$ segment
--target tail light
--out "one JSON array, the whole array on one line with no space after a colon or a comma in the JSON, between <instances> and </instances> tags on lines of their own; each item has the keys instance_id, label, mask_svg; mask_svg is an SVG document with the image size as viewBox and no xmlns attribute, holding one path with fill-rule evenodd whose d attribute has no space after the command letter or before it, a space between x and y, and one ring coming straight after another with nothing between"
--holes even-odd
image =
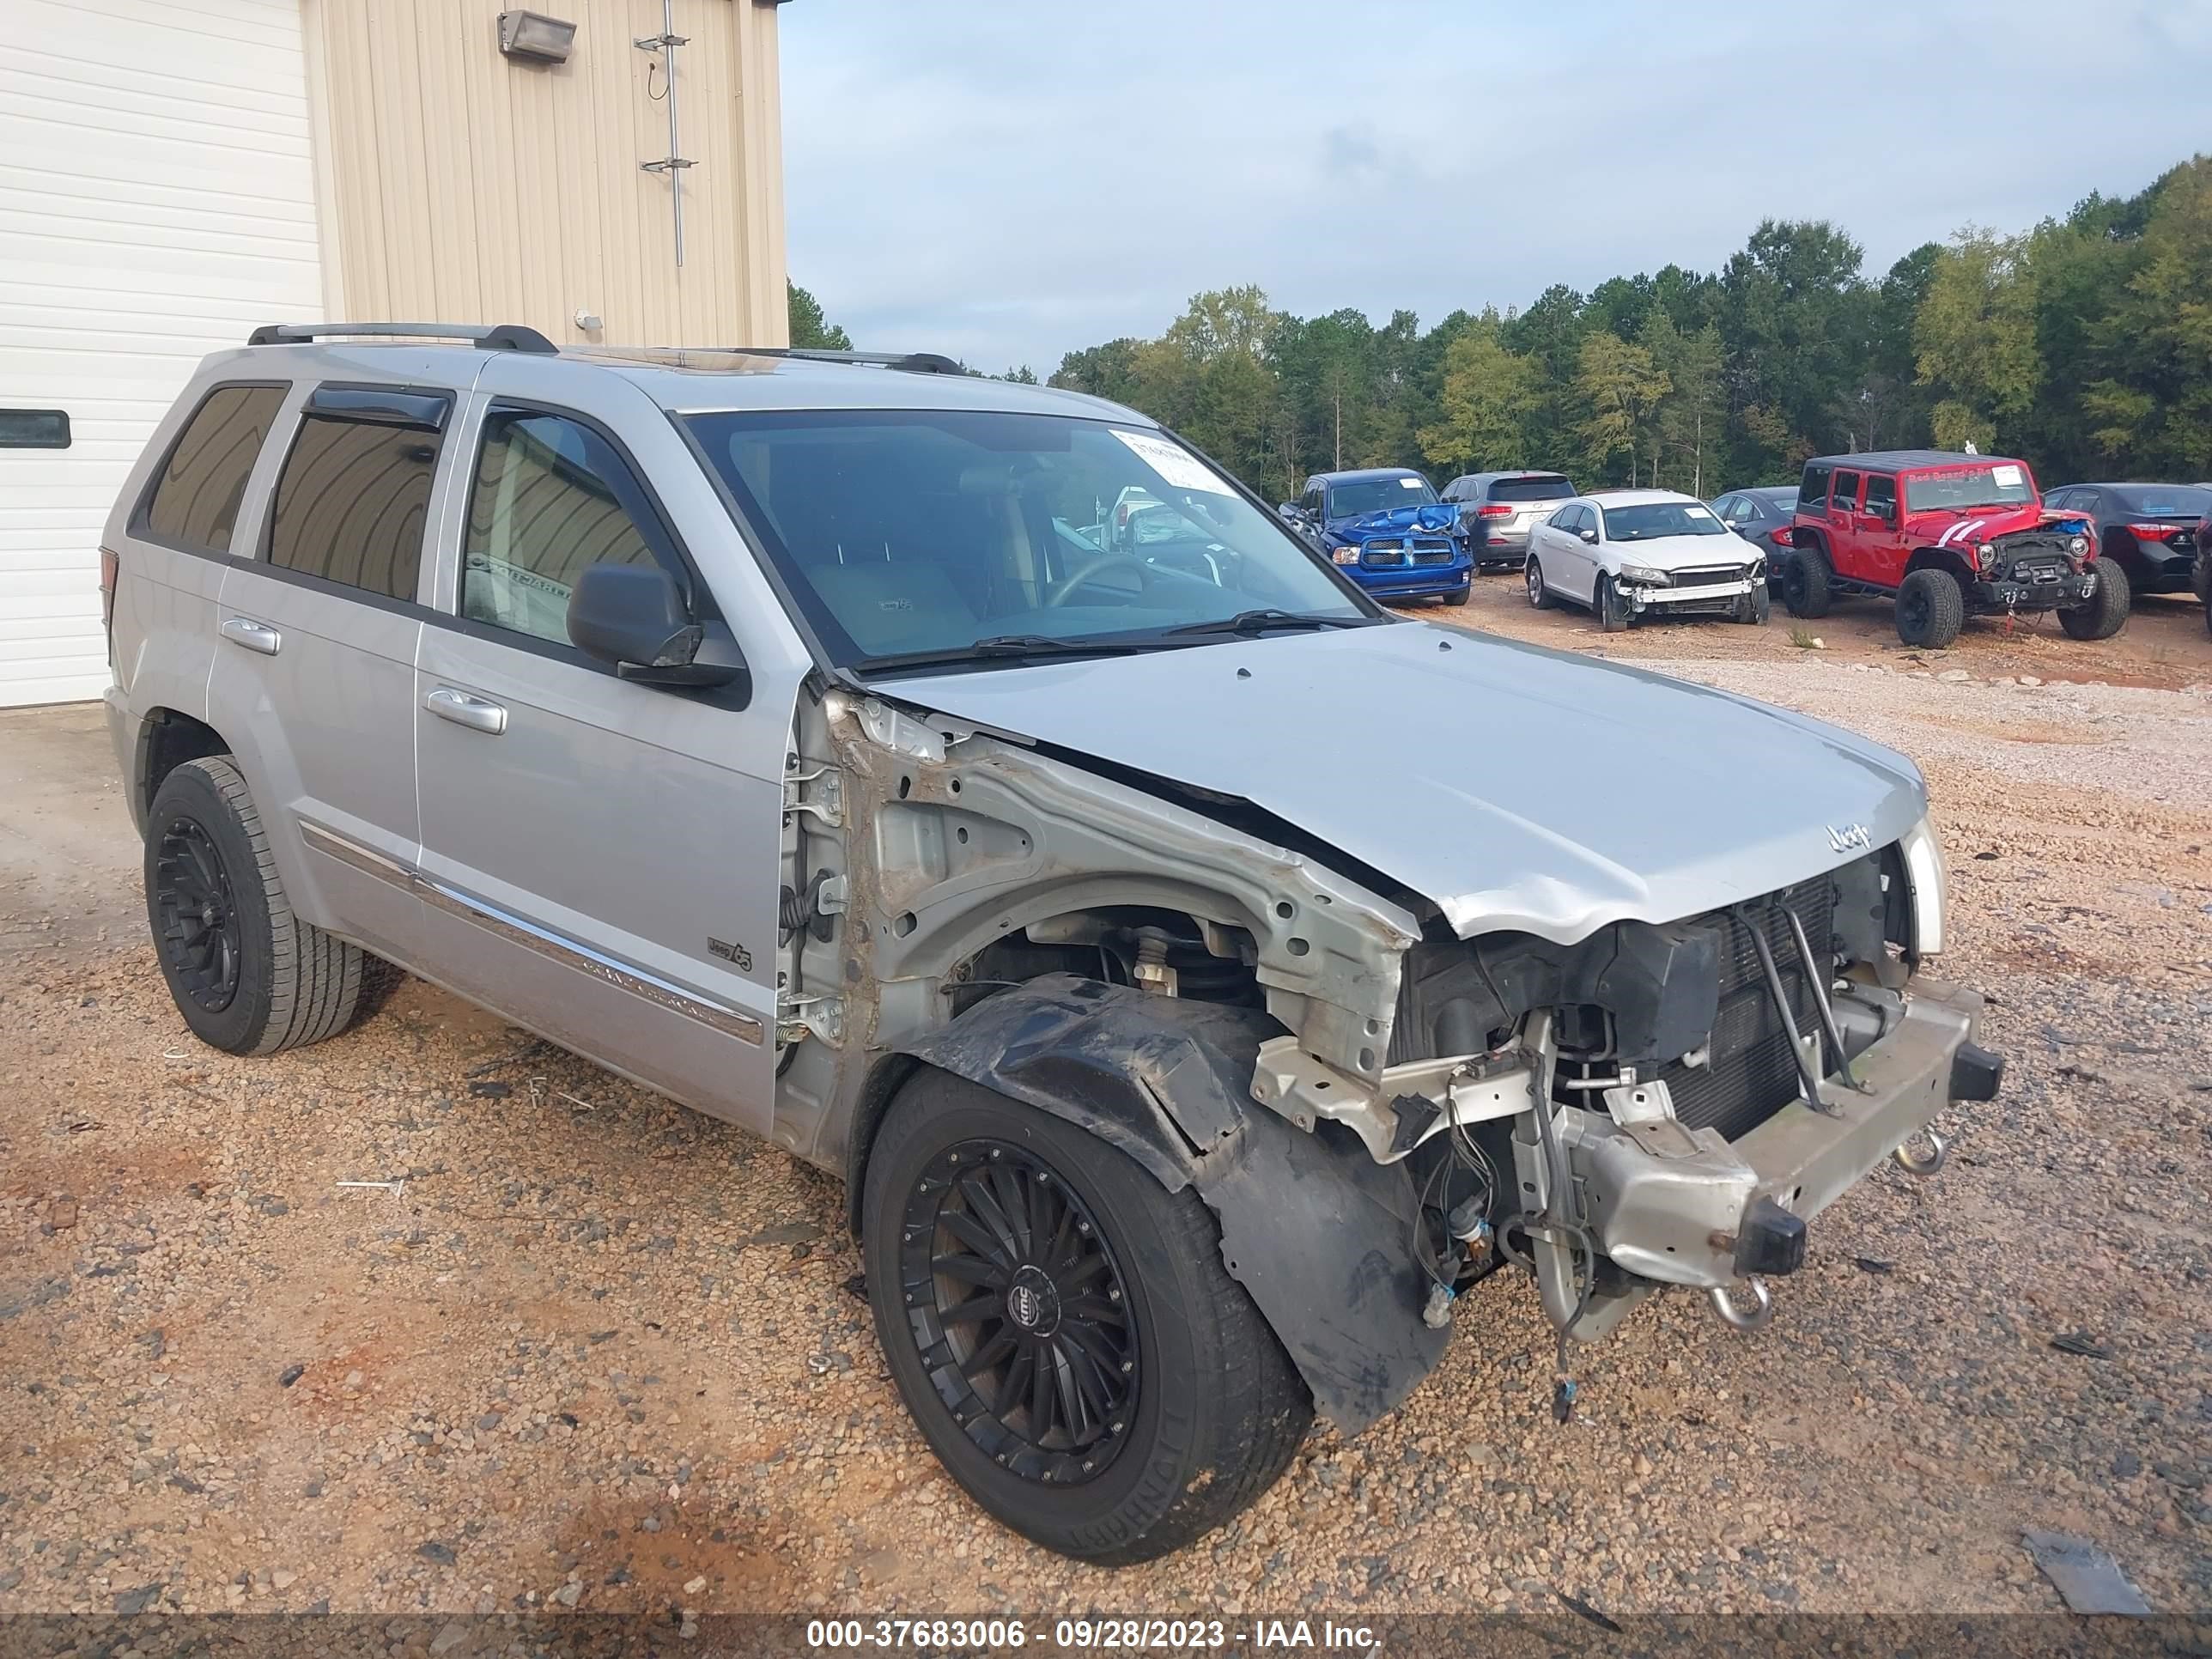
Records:
<instances>
[{"instance_id":1,"label":"tail light","mask_svg":"<svg viewBox=\"0 0 2212 1659\"><path fill-rule=\"evenodd\" d=\"M1771 533L1771 539L1776 547L1788 547L1793 545L1793 531L1789 526L1776 528Z\"/></svg>"},{"instance_id":2,"label":"tail light","mask_svg":"<svg viewBox=\"0 0 2212 1659\"><path fill-rule=\"evenodd\" d=\"M112 623L116 588L119 569L119 561L116 551L104 547L100 550L100 585L102 605L103 626L112 641Z\"/></svg>"},{"instance_id":3,"label":"tail light","mask_svg":"<svg viewBox=\"0 0 2212 1659\"><path fill-rule=\"evenodd\" d=\"M2130 534L2142 538L2161 540L2172 535L2183 532L2186 527L2172 524L2131 523L2124 526Z\"/></svg>"},{"instance_id":4,"label":"tail light","mask_svg":"<svg viewBox=\"0 0 2212 1659\"><path fill-rule=\"evenodd\" d=\"M1510 517L1515 510L1511 506L1500 503L1484 504L1479 508L1477 516L1481 519L1492 519Z\"/></svg>"}]
</instances>

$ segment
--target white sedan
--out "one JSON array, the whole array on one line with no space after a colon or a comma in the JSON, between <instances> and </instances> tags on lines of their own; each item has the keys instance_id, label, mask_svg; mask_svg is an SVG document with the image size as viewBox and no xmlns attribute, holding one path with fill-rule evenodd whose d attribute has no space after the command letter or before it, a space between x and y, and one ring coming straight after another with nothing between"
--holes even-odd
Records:
<instances>
[{"instance_id":1,"label":"white sedan","mask_svg":"<svg viewBox=\"0 0 2212 1659\"><path fill-rule=\"evenodd\" d=\"M1770 609L1764 550L1735 533L1696 497L1662 490L1617 490L1568 501L1531 532L1524 574L1530 604L1540 610L1567 600L1590 609L1606 631L1620 631L1644 616L1657 615L1720 615L1743 623L1765 623Z\"/></svg>"}]
</instances>

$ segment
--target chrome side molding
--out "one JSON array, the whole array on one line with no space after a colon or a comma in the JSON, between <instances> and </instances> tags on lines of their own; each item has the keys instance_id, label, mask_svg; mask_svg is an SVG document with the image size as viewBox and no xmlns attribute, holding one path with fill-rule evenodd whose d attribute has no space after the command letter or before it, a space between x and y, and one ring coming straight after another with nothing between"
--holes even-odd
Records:
<instances>
[{"instance_id":1,"label":"chrome side molding","mask_svg":"<svg viewBox=\"0 0 2212 1659\"><path fill-rule=\"evenodd\" d=\"M538 954L730 1036L758 1047L765 1039L763 1022L742 1011L703 997L640 967L588 947L566 936L539 927L424 874L320 824L302 819L298 821L303 841L310 848L389 884L406 890L439 909L471 922Z\"/></svg>"}]
</instances>

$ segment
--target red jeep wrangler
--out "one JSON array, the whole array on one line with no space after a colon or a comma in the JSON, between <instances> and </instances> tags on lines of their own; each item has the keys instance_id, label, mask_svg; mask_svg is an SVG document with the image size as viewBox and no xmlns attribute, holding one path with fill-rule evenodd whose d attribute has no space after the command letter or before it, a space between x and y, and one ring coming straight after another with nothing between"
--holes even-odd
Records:
<instances>
[{"instance_id":1,"label":"red jeep wrangler","mask_svg":"<svg viewBox=\"0 0 2212 1659\"><path fill-rule=\"evenodd\" d=\"M1807 462L1779 577L1780 597L1791 616L1814 618L1826 614L1835 594L1893 595L1899 637L1909 646L1941 648L1956 638L1966 615L2057 610L2065 634L2077 640L2103 640L2118 633L2128 616L2130 595L2124 572L2097 559L2093 528L2083 516L2045 509L2029 467L2020 460L1938 451L1899 451L1815 458Z\"/></svg>"}]
</instances>

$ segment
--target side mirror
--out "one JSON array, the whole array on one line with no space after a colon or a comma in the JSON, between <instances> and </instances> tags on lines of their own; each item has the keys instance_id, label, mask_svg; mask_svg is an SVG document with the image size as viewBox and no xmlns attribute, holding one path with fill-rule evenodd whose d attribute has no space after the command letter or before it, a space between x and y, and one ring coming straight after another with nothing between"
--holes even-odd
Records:
<instances>
[{"instance_id":1,"label":"side mirror","mask_svg":"<svg viewBox=\"0 0 2212 1659\"><path fill-rule=\"evenodd\" d=\"M651 685L700 688L727 685L748 674L741 655L727 635L710 642L706 627L694 620L676 578L659 566L601 563L586 568L572 592L566 616L570 641L588 654L614 665L618 678Z\"/></svg>"},{"instance_id":2,"label":"side mirror","mask_svg":"<svg viewBox=\"0 0 2212 1659\"><path fill-rule=\"evenodd\" d=\"M1583 527L1577 532L1580 540L1589 545L1599 544L1600 538L1598 531L1593 527Z\"/></svg>"}]
</instances>

